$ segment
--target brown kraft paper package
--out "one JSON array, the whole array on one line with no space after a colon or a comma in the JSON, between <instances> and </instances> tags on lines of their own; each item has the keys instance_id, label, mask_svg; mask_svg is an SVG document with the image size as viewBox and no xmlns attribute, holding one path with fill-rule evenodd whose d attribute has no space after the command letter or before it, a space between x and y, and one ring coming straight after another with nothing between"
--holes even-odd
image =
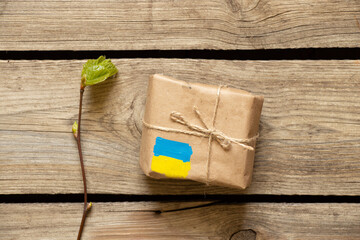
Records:
<instances>
[{"instance_id":1,"label":"brown kraft paper package","mask_svg":"<svg viewBox=\"0 0 360 240\"><path fill-rule=\"evenodd\" d=\"M142 135L140 155L140 166L146 175L157 179L166 178L188 179L209 184L244 189L250 185L252 176L256 139L258 135L260 117L263 101L263 96L255 96L245 91L224 86L217 86L186 82L157 74L150 77L147 94L146 106L143 121Z\"/></svg>"}]
</instances>

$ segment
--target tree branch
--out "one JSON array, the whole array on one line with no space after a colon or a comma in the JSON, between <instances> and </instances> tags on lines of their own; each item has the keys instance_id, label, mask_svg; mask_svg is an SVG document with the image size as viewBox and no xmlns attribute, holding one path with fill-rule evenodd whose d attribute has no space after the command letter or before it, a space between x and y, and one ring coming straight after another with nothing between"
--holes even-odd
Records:
<instances>
[{"instance_id":1,"label":"tree branch","mask_svg":"<svg viewBox=\"0 0 360 240\"><path fill-rule=\"evenodd\" d=\"M85 170L82 152L81 145L81 120L83 97L84 91L86 86L94 85L104 81L118 72L118 69L113 64L110 59L107 59L103 56L101 56L97 59L88 60L83 66L81 75L80 96L79 107L78 122L75 121L72 127L73 134L76 140L77 144L82 173L83 182L84 188L84 203L83 214L78 234L77 240L80 240L83 230L85 223L86 217L88 213L92 206L92 203L87 203L87 190Z\"/></svg>"},{"instance_id":2,"label":"tree branch","mask_svg":"<svg viewBox=\"0 0 360 240\"><path fill-rule=\"evenodd\" d=\"M85 88L83 85L81 85L80 92L79 112L78 119L78 128L76 134L74 135L76 139L77 143L78 150L81 167L84 189L84 205L83 214L78 234L77 240L80 240L83 230L87 214L91 207L91 206L92 205L87 203L87 192L86 177L84 164L81 146L81 130L80 132L81 126L81 121L82 105L83 95Z\"/></svg>"}]
</instances>

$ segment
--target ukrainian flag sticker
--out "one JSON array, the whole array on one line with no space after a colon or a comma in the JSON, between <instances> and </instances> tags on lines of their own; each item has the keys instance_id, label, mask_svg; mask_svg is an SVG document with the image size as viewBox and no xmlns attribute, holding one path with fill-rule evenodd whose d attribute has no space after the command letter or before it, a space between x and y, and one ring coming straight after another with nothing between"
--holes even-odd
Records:
<instances>
[{"instance_id":1,"label":"ukrainian flag sticker","mask_svg":"<svg viewBox=\"0 0 360 240\"><path fill-rule=\"evenodd\" d=\"M190 162L190 158L193 152L191 147L189 144L170 140L159 137L157 137L156 142L154 148L154 155L152 159L151 168L152 171L163 174L170 178L186 178L188 172L191 168Z\"/></svg>"}]
</instances>

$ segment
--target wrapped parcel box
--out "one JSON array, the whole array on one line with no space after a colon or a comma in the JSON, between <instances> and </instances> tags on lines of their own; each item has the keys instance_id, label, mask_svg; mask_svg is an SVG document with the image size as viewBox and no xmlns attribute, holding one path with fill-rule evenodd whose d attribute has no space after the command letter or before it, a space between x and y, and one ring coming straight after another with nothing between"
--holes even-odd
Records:
<instances>
[{"instance_id":1,"label":"wrapped parcel box","mask_svg":"<svg viewBox=\"0 0 360 240\"><path fill-rule=\"evenodd\" d=\"M146 175L155 178L165 178L188 179L214 185L233 187L243 189L250 185L252 175L256 140L258 136L259 124L263 101L263 97L253 95L245 91L224 86L216 86L187 82L156 74L150 77L143 123L140 157L140 166Z\"/></svg>"}]
</instances>

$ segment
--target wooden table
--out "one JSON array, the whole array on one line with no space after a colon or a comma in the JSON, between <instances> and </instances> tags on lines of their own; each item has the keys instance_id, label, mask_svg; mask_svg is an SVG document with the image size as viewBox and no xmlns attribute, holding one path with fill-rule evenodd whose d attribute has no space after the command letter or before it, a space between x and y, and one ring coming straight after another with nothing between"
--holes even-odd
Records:
<instances>
[{"instance_id":1,"label":"wooden table","mask_svg":"<svg viewBox=\"0 0 360 240\"><path fill-rule=\"evenodd\" d=\"M0 2L0 123L0 239L75 239L82 215L82 180L76 145L71 132L71 125L77 116L80 73L85 59L106 53L120 70L117 77L86 91L83 115L83 148L88 179L89 199L94 205L86 223L83 239L325 239L360 239L360 206L357 202L360 195L360 62L352 51L357 52L360 45L360 2L332 0L324 1L302 0L291 1L273 0L236 0L88 1L17 1ZM155 73L161 73L189 81L213 84L226 84L265 96L254 169L253 182L250 188L244 191L209 186L189 181L159 181L145 177L138 166L140 136L148 76ZM334 53L336 61L327 54L319 55L312 60L303 60L316 51ZM336 57L342 50L350 54L343 57ZM273 56L281 51L279 60Z\"/></svg>"}]
</instances>

